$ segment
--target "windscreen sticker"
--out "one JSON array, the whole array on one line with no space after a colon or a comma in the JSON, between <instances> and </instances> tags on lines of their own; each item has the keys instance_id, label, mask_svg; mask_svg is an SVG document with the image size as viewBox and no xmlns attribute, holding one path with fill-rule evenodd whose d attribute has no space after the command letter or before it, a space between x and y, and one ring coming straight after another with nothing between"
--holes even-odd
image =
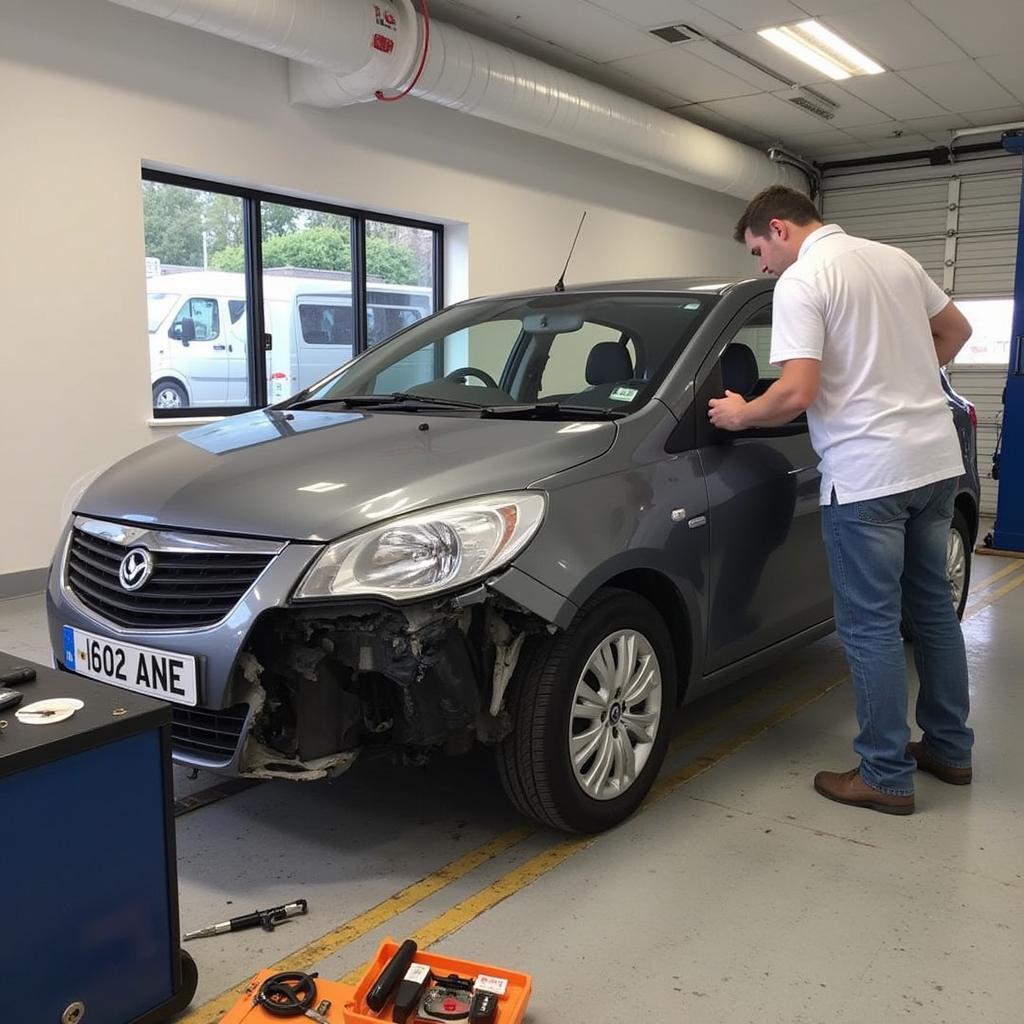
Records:
<instances>
[{"instance_id":1,"label":"windscreen sticker","mask_svg":"<svg viewBox=\"0 0 1024 1024\"><path fill-rule=\"evenodd\" d=\"M634 400L639 393L639 389L626 387L618 387L613 390L610 395L610 399L614 401L630 402Z\"/></svg>"}]
</instances>

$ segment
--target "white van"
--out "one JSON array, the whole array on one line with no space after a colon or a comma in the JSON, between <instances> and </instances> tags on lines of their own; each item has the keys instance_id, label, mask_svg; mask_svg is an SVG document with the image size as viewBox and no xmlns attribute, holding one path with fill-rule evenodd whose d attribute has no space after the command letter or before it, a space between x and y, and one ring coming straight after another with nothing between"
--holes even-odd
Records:
<instances>
[{"instance_id":1,"label":"white van","mask_svg":"<svg viewBox=\"0 0 1024 1024\"><path fill-rule=\"evenodd\" d=\"M147 280L148 319L153 406L157 409L239 406L249 405L248 351L245 282L243 274L214 271L163 273ZM354 332L350 281L337 274L291 276L292 272L270 272L264 275L264 323L269 345L266 362L268 401L277 402L318 380L352 357ZM367 337L372 346L430 313L433 299L430 288L372 283L367 283Z\"/></svg>"}]
</instances>

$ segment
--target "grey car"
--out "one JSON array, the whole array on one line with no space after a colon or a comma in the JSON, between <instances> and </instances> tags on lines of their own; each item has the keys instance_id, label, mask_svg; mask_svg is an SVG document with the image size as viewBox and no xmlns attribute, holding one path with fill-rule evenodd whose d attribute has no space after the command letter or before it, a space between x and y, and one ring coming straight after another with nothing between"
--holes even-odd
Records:
<instances>
[{"instance_id":1,"label":"grey car","mask_svg":"<svg viewBox=\"0 0 1024 1024\"><path fill-rule=\"evenodd\" d=\"M442 311L368 351L286 403L191 430L142 450L109 469L83 493L60 541L47 590L54 661L67 670L172 700L174 757L183 764L249 777L313 779L340 773L362 753L389 751L412 764L480 742L493 746L504 787L519 810L550 826L573 831L604 830L631 814L648 791L664 758L674 708L833 630L832 601L819 525L819 476L804 417L781 427L725 435L708 424L707 402L727 389L754 397L778 374L768 361L773 281L673 280L623 282L473 300ZM969 466L957 499L949 562L952 598L962 610L979 519L971 408L944 383Z\"/></svg>"}]
</instances>

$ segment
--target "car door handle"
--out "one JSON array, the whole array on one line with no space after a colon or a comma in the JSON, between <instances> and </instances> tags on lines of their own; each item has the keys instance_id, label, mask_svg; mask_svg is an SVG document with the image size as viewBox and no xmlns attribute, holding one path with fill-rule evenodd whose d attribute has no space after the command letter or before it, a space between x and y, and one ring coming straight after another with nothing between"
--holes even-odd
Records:
<instances>
[{"instance_id":1,"label":"car door handle","mask_svg":"<svg viewBox=\"0 0 1024 1024\"><path fill-rule=\"evenodd\" d=\"M227 345L220 344L215 346L214 344L213 349L217 351L223 351L227 349Z\"/></svg>"}]
</instances>

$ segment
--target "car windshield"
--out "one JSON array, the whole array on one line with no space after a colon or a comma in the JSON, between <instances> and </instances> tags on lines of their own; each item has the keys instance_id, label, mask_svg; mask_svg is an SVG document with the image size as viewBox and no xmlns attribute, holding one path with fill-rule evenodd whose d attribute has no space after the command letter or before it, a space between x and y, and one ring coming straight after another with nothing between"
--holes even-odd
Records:
<instances>
[{"instance_id":1,"label":"car windshield","mask_svg":"<svg viewBox=\"0 0 1024 1024\"><path fill-rule=\"evenodd\" d=\"M178 294L152 292L147 294L148 320L148 333L154 333L159 327L179 298Z\"/></svg>"},{"instance_id":2,"label":"car windshield","mask_svg":"<svg viewBox=\"0 0 1024 1024\"><path fill-rule=\"evenodd\" d=\"M670 294L593 294L563 293L521 298L478 300L460 304L407 328L291 400L290 405L320 405L349 398L372 402L374 396L403 395L404 407L433 402L518 415L527 407L543 406L544 411L582 409L611 414L628 412L645 403L685 346L714 299L708 295Z\"/></svg>"}]
</instances>

